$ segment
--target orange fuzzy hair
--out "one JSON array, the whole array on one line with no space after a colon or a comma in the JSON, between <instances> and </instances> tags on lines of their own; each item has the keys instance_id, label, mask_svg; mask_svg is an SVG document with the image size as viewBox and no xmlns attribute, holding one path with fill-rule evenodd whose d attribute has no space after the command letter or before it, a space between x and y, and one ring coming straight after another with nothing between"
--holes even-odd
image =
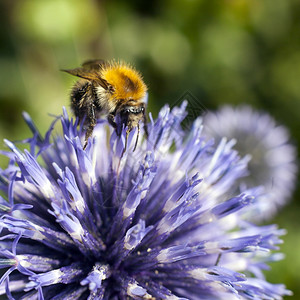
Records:
<instances>
[{"instance_id":1,"label":"orange fuzzy hair","mask_svg":"<svg viewBox=\"0 0 300 300\"><path fill-rule=\"evenodd\" d=\"M103 66L102 70L100 72L103 79L107 81L110 85L114 87L113 95L115 99L122 99L127 100L131 99L136 100L141 99L146 95L147 88L144 82L143 82L141 74L128 64L121 62L117 62L113 61Z\"/></svg>"}]
</instances>

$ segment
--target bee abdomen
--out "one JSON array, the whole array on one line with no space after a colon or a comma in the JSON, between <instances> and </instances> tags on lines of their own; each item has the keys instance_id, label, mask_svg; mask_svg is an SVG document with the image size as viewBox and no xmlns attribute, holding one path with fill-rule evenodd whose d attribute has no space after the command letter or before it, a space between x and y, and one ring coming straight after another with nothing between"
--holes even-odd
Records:
<instances>
[{"instance_id":1,"label":"bee abdomen","mask_svg":"<svg viewBox=\"0 0 300 300\"><path fill-rule=\"evenodd\" d=\"M90 83L86 81L81 81L81 80L76 83L71 92L71 108L73 111L76 117L78 117L80 121L84 118L87 112L87 107L89 107L90 102L92 99L92 95L90 95L91 92Z\"/></svg>"}]
</instances>

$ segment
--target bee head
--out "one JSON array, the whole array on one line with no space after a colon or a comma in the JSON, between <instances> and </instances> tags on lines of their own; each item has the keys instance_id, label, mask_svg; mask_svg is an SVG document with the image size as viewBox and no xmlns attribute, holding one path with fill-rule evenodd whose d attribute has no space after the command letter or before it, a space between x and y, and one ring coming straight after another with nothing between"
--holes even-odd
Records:
<instances>
[{"instance_id":1,"label":"bee head","mask_svg":"<svg viewBox=\"0 0 300 300\"><path fill-rule=\"evenodd\" d=\"M125 145L122 155L126 152L127 145L127 141L129 133L133 128L137 128L137 136L133 152L136 149L138 142L140 130L140 126L139 124L141 120L144 122L144 128L146 136L148 136L148 133L146 123L145 105L146 104L142 103L138 105L124 105L118 114L119 117L121 122L119 124L121 125L118 131L118 126L117 128L117 132L119 131L119 135L120 134L123 127L123 125L127 128L126 132Z\"/></svg>"},{"instance_id":2,"label":"bee head","mask_svg":"<svg viewBox=\"0 0 300 300\"><path fill-rule=\"evenodd\" d=\"M121 109L119 114L120 116L122 127L123 125L127 126L128 130L130 131L134 128L139 126L139 122L144 119L145 113L145 107L143 102L141 105L137 106L126 106Z\"/></svg>"}]
</instances>

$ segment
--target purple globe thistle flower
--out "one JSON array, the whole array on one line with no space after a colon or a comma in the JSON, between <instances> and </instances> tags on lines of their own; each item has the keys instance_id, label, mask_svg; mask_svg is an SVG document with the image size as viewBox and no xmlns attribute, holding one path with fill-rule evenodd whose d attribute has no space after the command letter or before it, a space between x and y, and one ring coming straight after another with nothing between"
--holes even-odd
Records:
<instances>
[{"instance_id":1,"label":"purple globe thistle flower","mask_svg":"<svg viewBox=\"0 0 300 300\"><path fill-rule=\"evenodd\" d=\"M231 106L224 106L214 113L210 112L204 116L205 132L208 136L215 138L216 142L220 141L224 137L231 139L235 139L236 143L234 147L241 155L249 154L251 158L248 165L249 170L249 174L237 182L241 188L262 185L265 187L265 194L258 197L251 213L255 219L267 219L273 216L277 211L281 207L289 200L295 188L297 170L296 159L296 148L289 141L290 137L287 129L283 126L277 125L273 118L266 113L257 112L248 106L233 107Z\"/></svg>"},{"instance_id":2,"label":"purple globe thistle flower","mask_svg":"<svg viewBox=\"0 0 300 300\"><path fill-rule=\"evenodd\" d=\"M162 109L157 119L149 123L149 139L140 140L137 150L133 152L136 131L130 133L127 150L123 156L125 129L119 138L104 120L99 122L94 131L94 138L89 140L87 148L83 150L84 135L80 126L65 114L60 118L64 135L52 135L54 123L43 139L28 115L24 114L25 120L34 133L33 137L25 141L29 146L29 150L20 151L12 142L5 141L11 152L1 152L11 159L7 169L0 171L0 187L8 199L0 198L1 227L0 252L0 265L5 271L1 279L0 292L10 299L207 299L278 299L291 293L282 285L269 284L261 271L268 268L267 262L278 260L281 256L270 251L278 249L279 238L284 232L273 225L259 227L243 220L243 211L259 193L256 188L232 197L227 197L235 182L246 171L247 159L240 159L232 144L223 140L214 148L212 142L206 142L201 133L202 129L201 122L196 119L188 135L182 134L180 124L185 115L185 105L170 111L168 107Z\"/></svg>"}]
</instances>

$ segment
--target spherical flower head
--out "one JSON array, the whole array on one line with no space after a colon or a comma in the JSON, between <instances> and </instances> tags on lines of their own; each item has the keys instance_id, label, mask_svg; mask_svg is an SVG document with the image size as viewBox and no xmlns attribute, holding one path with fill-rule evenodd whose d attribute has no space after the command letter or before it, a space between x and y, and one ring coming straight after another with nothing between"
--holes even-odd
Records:
<instances>
[{"instance_id":1,"label":"spherical flower head","mask_svg":"<svg viewBox=\"0 0 300 300\"><path fill-rule=\"evenodd\" d=\"M249 174L237 182L240 187L251 187L259 185L263 185L267 193L257 199L255 206L252 210L252 216L258 219L267 219L273 216L281 206L282 207L290 199L295 187L297 170L296 159L296 148L289 141L290 137L287 128L276 124L275 120L268 114L256 111L248 106L241 106L237 107L225 106L214 112L210 112L204 116L205 132L208 136L215 138L216 142L220 141L224 137L231 139L235 139L236 143L234 147L241 155L250 155L249 167Z\"/></svg>"},{"instance_id":2,"label":"spherical flower head","mask_svg":"<svg viewBox=\"0 0 300 300\"><path fill-rule=\"evenodd\" d=\"M0 282L0 292L10 299L104 299L108 300L127 299L280 299L284 295L290 294L283 285L267 283L261 270L268 269L267 262L280 259L281 255L272 253L280 242L279 236L285 233L274 226L257 226L243 220L243 209L251 204L257 193L257 188L238 195L228 196L237 179L245 173L247 160L241 159L230 143L223 140L215 147L202 136L202 126L200 120L196 120L188 134L183 133L180 124L185 116L185 103L179 108L163 108L156 120L151 119L148 138L140 139L137 148L133 153L136 133L134 129L129 135L127 149L124 153L126 127L120 136L104 121L99 121L92 138L83 151L84 131L65 113L60 119L64 135L52 134L54 123L43 138L28 115L24 114L25 120L35 135L26 141L30 149L21 151L12 142L5 141L11 151L1 151L11 159L7 169L0 171L0 186L7 199L0 198L1 227L0 252L0 265L5 271Z\"/></svg>"}]
</instances>

